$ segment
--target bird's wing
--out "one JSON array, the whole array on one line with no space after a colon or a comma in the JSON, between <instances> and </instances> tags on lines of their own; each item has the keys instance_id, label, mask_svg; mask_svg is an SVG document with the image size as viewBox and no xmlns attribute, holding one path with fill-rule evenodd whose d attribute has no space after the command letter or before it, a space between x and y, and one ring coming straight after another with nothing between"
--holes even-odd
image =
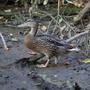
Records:
<instances>
[{"instance_id":1,"label":"bird's wing","mask_svg":"<svg viewBox=\"0 0 90 90\"><path fill-rule=\"evenodd\" d=\"M59 39L49 35L44 35L46 34L42 35L37 35L38 38L42 40L44 40L49 43L54 45L60 47L60 46L65 48L68 49L74 48L72 46L64 41L59 40Z\"/></svg>"}]
</instances>

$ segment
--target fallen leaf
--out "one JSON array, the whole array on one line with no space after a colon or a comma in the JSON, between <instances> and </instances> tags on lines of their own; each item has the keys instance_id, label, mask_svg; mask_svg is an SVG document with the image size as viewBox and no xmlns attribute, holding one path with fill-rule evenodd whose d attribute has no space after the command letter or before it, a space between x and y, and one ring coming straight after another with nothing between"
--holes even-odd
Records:
<instances>
[{"instance_id":1,"label":"fallen leaf","mask_svg":"<svg viewBox=\"0 0 90 90\"><path fill-rule=\"evenodd\" d=\"M43 5L47 5L48 1L49 0L44 0Z\"/></svg>"},{"instance_id":2,"label":"fallen leaf","mask_svg":"<svg viewBox=\"0 0 90 90\"><path fill-rule=\"evenodd\" d=\"M90 63L90 58L86 58L86 59L80 61L86 63Z\"/></svg>"}]
</instances>

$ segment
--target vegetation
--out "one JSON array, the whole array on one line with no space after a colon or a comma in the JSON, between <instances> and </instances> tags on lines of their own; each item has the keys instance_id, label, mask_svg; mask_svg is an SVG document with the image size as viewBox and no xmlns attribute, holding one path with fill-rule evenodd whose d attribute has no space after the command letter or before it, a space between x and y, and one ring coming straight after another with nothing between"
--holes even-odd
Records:
<instances>
[{"instance_id":1,"label":"vegetation","mask_svg":"<svg viewBox=\"0 0 90 90\"><path fill-rule=\"evenodd\" d=\"M39 90L89 90L90 80L89 81L90 75L90 24L90 0L1 0L0 3L0 87L5 88L2 86L6 85L7 90L13 90L13 88L16 90L35 90L33 88L37 89L38 86ZM71 43L71 45L76 46L77 46L81 49L79 53L71 53L66 56L63 57L61 61L59 59L57 64L56 67L52 64L54 60L51 60L50 64L48 64L52 66L49 68L36 68L36 64L41 64L43 61L45 64L44 55L39 54L35 54L33 55L28 54L28 50L24 47L23 42L24 35L29 31L32 25L32 23L31 25L32 19L39 23L38 29L38 33L36 34L49 34L58 38L57 40L65 41L67 43ZM64 62L64 59L67 59L67 61L65 65L62 65L61 63ZM69 60L70 58L70 65L67 65Z\"/></svg>"}]
</instances>

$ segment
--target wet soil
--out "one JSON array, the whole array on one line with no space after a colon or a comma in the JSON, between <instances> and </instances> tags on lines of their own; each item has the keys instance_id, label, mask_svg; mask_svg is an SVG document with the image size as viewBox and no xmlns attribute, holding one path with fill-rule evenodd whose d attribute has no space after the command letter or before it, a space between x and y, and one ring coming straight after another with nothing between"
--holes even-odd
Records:
<instances>
[{"instance_id":1,"label":"wet soil","mask_svg":"<svg viewBox=\"0 0 90 90\"><path fill-rule=\"evenodd\" d=\"M63 60L58 60L58 64L56 65L52 62L50 62L49 66L45 68L37 68L33 63L29 62L26 61L28 60L30 61L31 57L28 53L29 50L25 48L25 47L23 44L23 37L25 37L18 32L24 32L24 29L20 29L10 28L0 26L0 30L3 34L7 43L7 44L10 49L9 51L5 51L0 37L0 90L90 90L90 64L87 64L81 63L78 61L86 57L80 53L71 53L67 55L63 58L60 58ZM8 36L10 33L14 33L13 34L14 39L15 37L19 40L17 41L12 41L11 38L13 37ZM66 60L70 62L70 65L65 65L63 64L64 60Z\"/></svg>"}]
</instances>

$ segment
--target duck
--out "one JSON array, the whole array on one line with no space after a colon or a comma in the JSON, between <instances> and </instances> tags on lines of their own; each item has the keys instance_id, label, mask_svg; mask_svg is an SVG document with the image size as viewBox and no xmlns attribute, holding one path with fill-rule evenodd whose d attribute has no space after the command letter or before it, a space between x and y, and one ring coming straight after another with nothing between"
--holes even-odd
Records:
<instances>
[{"instance_id":1,"label":"duck","mask_svg":"<svg viewBox=\"0 0 90 90\"><path fill-rule=\"evenodd\" d=\"M25 33L24 40L24 44L26 47L27 48L36 53L40 53L45 55L46 61L46 63L45 64L37 65L39 67L47 67L49 63L49 61L53 58L55 58L55 63L57 63L58 57L61 56L62 56L70 52L75 51L77 52L81 50L80 49L70 44L65 42L66 41L61 41L61 40L51 35L45 34L37 34L38 28L38 23L34 21L32 23L34 24L31 25L31 29L26 35Z\"/></svg>"}]
</instances>

